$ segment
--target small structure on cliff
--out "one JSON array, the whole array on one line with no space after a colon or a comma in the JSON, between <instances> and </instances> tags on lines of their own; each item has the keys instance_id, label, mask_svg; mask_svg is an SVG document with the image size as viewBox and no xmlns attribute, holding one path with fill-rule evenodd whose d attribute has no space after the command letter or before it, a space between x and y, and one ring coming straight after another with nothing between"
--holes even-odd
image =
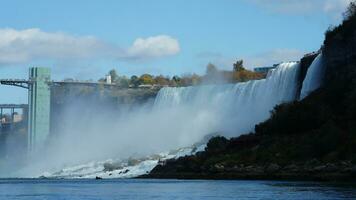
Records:
<instances>
[{"instance_id":1,"label":"small structure on cliff","mask_svg":"<svg viewBox=\"0 0 356 200\"><path fill-rule=\"evenodd\" d=\"M272 65L274 66L270 66L260 67L254 68L254 72L262 73L266 74L271 70L277 67L279 65L277 64Z\"/></svg>"}]
</instances>

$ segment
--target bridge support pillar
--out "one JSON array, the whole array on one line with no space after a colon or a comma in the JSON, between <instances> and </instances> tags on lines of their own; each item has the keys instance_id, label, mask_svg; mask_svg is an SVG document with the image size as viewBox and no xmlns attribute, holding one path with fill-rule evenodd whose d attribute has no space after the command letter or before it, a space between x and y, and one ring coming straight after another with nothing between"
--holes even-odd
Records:
<instances>
[{"instance_id":1,"label":"bridge support pillar","mask_svg":"<svg viewBox=\"0 0 356 200\"><path fill-rule=\"evenodd\" d=\"M46 141L48 137L50 129L50 88L49 84L50 78L50 69L48 68L35 67L29 69L29 79L31 80L31 84L29 84L28 99L29 104L28 123L28 146L29 152L37 151L42 148Z\"/></svg>"}]
</instances>

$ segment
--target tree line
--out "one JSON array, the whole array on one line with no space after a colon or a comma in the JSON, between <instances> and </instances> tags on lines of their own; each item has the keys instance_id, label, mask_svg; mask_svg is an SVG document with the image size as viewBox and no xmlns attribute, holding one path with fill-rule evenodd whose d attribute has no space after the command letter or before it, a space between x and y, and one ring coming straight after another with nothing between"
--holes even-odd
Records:
<instances>
[{"instance_id":1,"label":"tree line","mask_svg":"<svg viewBox=\"0 0 356 200\"><path fill-rule=\"evenodd\" d=\"M119 75L115 69L110 70L107 75L111 77L111 83L124 88L132 87L149 86L164 86L177 87L192 86L200 84L207 84L230 83L243 82L251 80L261 79L265 78L265 74L261 73L254 72L246 69L243 65L243 60L237 60L233 65L231 70L221 70L215 65L209 62L206 67L206 71L204 75L192 74L188 74L180 76L176 75L171 77L170 76L158 75L157 76L145 73L140 76L134 75L130 77L123 75ZM106 82L106 77L104 77L99 79L99 82Z\"/></svg>"}]
</instances>

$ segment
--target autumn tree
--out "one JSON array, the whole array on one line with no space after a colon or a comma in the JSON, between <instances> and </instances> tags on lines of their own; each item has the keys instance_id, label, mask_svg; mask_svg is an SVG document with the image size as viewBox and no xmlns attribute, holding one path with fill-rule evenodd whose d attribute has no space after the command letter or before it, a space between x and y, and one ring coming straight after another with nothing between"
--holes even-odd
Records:
<instances>
[{"instance_id":1,"label":"autumn tree","mask_svg":"<svg viewBox=\"0 0 356 200\"><path fill-rule=\"evenodd\" d=\"M156 84L163 86L165 85L169 85L169 79L163 76L164 75L158 75L160 76L156 76L154 79Z\"/></svg>"},{"instance_id":2,"label":"autumn tree","mask_svg":"<svg viewBox=\"0 0 356 200\"><path fill-rule=\"evenodd\" d=\"M243 66L243 60L237 60L233 65L233 71L237 72L245 70L245 68Z\"/></svg>"},{"instance_id":3,"label":"autumn tree","mask_svg":"<svg viewBox=\"0 0 356 200\"><path fill-rule=\"evenodd\" d=\"M136 75L132 75L134 76L131 76L130 80L130 84L134 86L135 87L137 87L140 83L139 84L139 79Z\"/></svg>"},{"instance_id":4,"label":"autumn tree","mask_svg":"<svg viewBox=\"0 0 356 200\"><path fill-rule=\"evenodd\" d=\"M141 74L140 80L139 78L141 84L147 84L152 85L154 84L154 80L152 75L148 74L143 74L142 76Z\"/></svg>"}]
</instances>

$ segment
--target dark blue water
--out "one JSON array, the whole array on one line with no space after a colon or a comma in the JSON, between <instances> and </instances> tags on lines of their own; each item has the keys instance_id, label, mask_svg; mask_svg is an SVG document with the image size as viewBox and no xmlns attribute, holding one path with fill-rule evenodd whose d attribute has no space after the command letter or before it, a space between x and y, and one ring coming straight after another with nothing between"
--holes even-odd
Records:
<instances>
[{"instance_id":1,"label":"dark blue water","mask_svg":"<svg viewBox=\"0 0 356 200\"><path fill-rule=\"evenodd\" d=\"M346 184L331 184L308 182L289 182L267 181L212 181L200 180L196 181L176 180L148 180L130 179L108 180L57 180L31 179L2 179L0 182L0 199L4 199L53 200L62 200L66 199L77 200L106 199L110 200L115 199L216 199L237 199L244 200L259 199L270 200L281 199L286 200L291 199L295 200L316 199L328 199L332 200L343 199L356 199L356 187Z\"/></svg>"}]
</instances>

